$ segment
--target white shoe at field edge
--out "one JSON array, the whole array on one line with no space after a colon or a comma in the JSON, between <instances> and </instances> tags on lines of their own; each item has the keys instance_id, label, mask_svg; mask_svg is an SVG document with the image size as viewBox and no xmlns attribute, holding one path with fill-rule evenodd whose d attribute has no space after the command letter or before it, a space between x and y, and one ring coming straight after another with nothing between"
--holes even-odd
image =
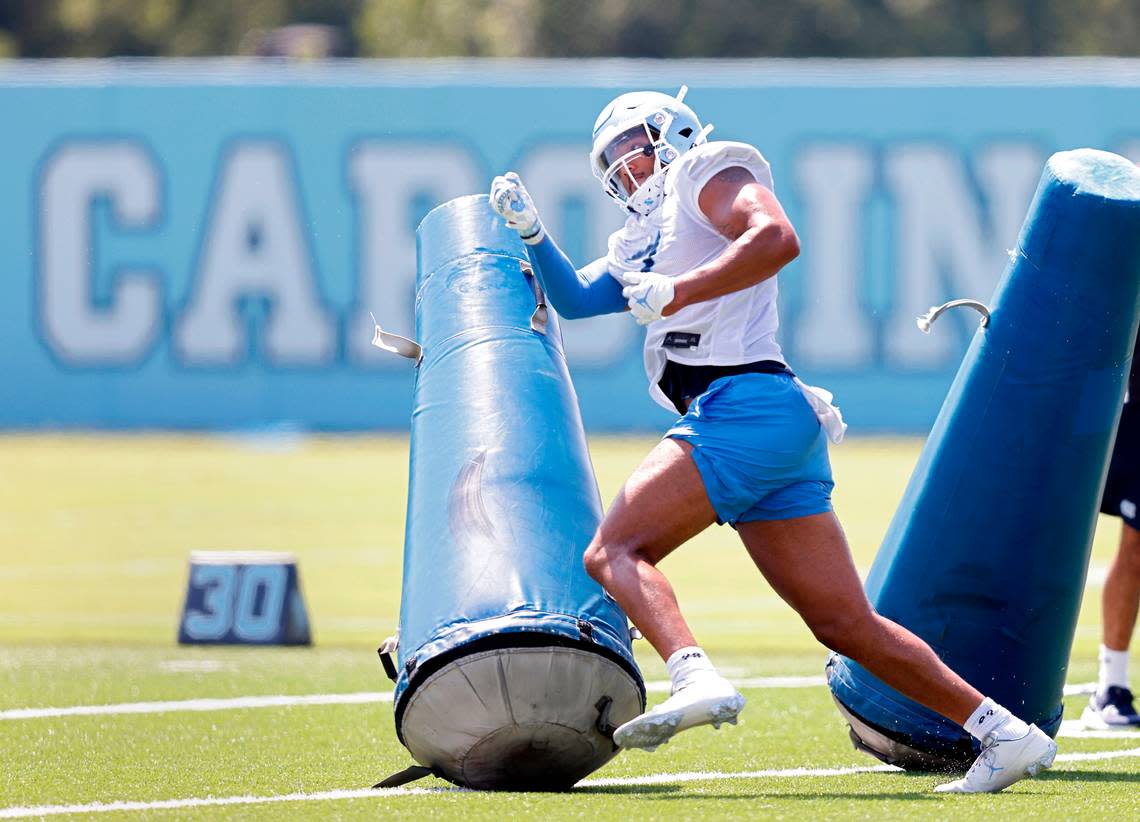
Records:
<instances>
[{"instance_id":1,"label":"white shoe at field edge","mask_svg":"<svg viewBox=\"0 0 1140 822\"><path fill-rule=\"evenodd\" d=\"M674 693L662 703L620 726L614 733L614 743L623 748L639 748L652 751L678 733L692 727L711 724L717 729L723 723L736 724L738 715L745 705L745 699L730 682L718 675L700 677L694 682Z\"/></svg>"},{"instance_id":2,"label":"white shoe at field edge","mask_svg":"<svg viewBox=\"0 0 1140 822\"><path fill-rule=\"evenodd\" d=\"M1001 739L988 736L980 754L964 777L958 780L937 786L934 792L951 793L967 793L998 792L1024 778L1035 776L1052 765L1057 752L1057 744L1033 724L1026 735L1015 739Z\"/></svg>"},{"instance_id":3,"label":"white shoe at field edge","mask_svg":"<svg viewBox=\"0 0 1140 822\"><path fill-rule=\"evenodd\" d=\"M1140 730L1140 718L1134 706L1134 698L1130 689L1118 686L1110 686L1104 691L1099 691L1092 695L1081 716L1081 723L1084 728L1090 730Z\"/></svg>"}]
</instances>

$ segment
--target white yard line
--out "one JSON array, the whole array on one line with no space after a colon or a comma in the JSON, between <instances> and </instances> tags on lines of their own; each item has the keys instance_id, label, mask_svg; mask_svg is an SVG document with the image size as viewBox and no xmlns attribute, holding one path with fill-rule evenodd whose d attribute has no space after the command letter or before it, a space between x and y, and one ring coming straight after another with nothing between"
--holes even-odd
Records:
<instances>
[{"instance_id":1,"label":"white yard line","mask_svg":"<svg viewBox=\"0 0 1140 822\"><path fill-rule=\"evenodd\" d=\"M0 808L0 819L76 814L91 814L109 812L142 811L228 805L262 804L283 802L339 800L435 793L433 789L400 787L380 790L368 789L340 790L312 793L299 793L271 796L242 796L195 798L141 802L119 801L81 805L60 805Z\"/></svg>"},{"instance_id":2,"label":"white yard line","mask_svg":"<svg viewBox=\"0 0 1140 822\"><path fill-rule=\"evenodd\" d=\"M1066 684L1063 690L1064 696L1083 695L1091 695L1097 690L1097 682L1088 682L1086 683L1076 683Z\"/></svg>"},{"instance_id":3,"label":"white yard line","mask_svg":"<svg viewBox=\"0 0 1140 822\"><path fill-rule=\"evenodd\" d=\"M278 695L141 702L78 706L26 708L0 710L0 721L95 715L148 714L175 712L202 712L245 709L274 708L311 705L360 704L392 702L393 692L358 692L354 693L302 695ZM734 683L741 689L791 689L821 687L826 684L823 676L781 676L733 679ZM1065 686L1065 696L1090 693L1096 683L1084 683ZM646 683L648 693L667 693L670 689L669 681L651 681ZM1062 735L1075 736L1075 733L1066 733L1063 725ZM1075 731L1077 726L1069 726L1069 730Z\"/></svg>"},{"instance_id":4,"label":"white yard line","mask_svg":"<svg viewBox=\"0 0 1140 822\"><path fill-rule=\"evenodd\" d=\"M1084 753L1076 753L1058 754L1055 760L1057 762L1073 762L1106 760L1118 758L1140 757L1140 747L1127 749Z\"/></svg>"},{"instance_id":5,"label":"white yard line","mask_svg":"<svg viewBox=\"0 0 1140 822\"><path fill-rule=\"evenodd\" d=\"M468 791L456 788L417 788L399 787L386 789L357 789L265 796L239 796L177 799L146 802L120 801L79 805L29 806L0 808L0 819L76 814L91 814L107 812L142 811L228 805L246 805L288 802L372 799L451 792L461 792L484 797L495 796L490 792ZM864 773L894 772L900 769L887 765L837 768L798 768L732 772L689 772L654 774L644 776L589 779L579 782L577 787L617 787L765 778L782 779L843 776ZM1125 750L1090 753L1060 754L1056 762L1077 762L1140 756L1140 747Z\"/></svg>"},{"instance_id":6,"label":"white yard line","mask_svg":"<svg viewBox=\"0 0 1140 822\"><path fill-rule=\"evenodd\" d=\"M730 677L731 682L739 689L800 688L825 686L826 682L824 675L812 675L810 676L783 676L748 678L740 678ZM671 681L653 681L645 683L647 692L652 693L668 693L671 689Z\"/></svg>"},{"instance_id":7,"label":"white yard line","mask_svg":"<svg viewBox=\"0 0 1140 822\"><path fill-rule=\"evenodd\" d=\"M457 788L414 788L401 787L385 789L362 789L290 794L273 796L247 796L196 798L147 802L130 802L92 803L84 805L68 805L0 808L0 819L71 814L88 814L117 811L142 811L222 805L261 804L278 802L319 801L372 798L378 799L399 796L430 794L444 792L461 792L479 796L494 796L491 792L468 791ZM821 769L799 768L731 773L719 772L690 772L670 774L656 774L638 777L593 779L580 781L577 787L604 787L667 784L678 782L717 781L732 779L823 777L899 770L887 765Z\"/></svg>"},{"instance_id":8,"label":"white yard line","mask_svg":"<svg viewBox=\"0 0 1140 822\"><path fill-rule=\"evenodd\" d=\"M280 695L142 702L79 706L8 709L0 712L0 721L86 715L144 714L175 712L193 712L285 707L305 705L358 704L392 702L393 692L356 692L358 693L303 695L298 696ZM818 687L826 684L823 676L779 676L736 680L738 687L745 689ZM653 681L645 684L649 693L668 692L671 684L667 681Z\"/></svg>"},{"instance_id":9,"label":"white yard line","mask_svg":"<svg viewBox=\"0 0 1140 822\"><path fill-rule=\"evenodd\" d=\"M49 708L28 708L0 711L0 720L11 720L86 715L131 714L146 714L189 711L195 712L274 707L288 707L302 705L351 704L391 702L393 697L392 692L359 692L357 693L305 695L294 696L280 695L249 697L196 699L184 700L127 703Z\"/></svg>"},{"instance_id":10,"label":"white yard line","mask_svg":"<svg viewBox=\"0 0 1140 822\"><path fill-rule=\"evenodd\" d=\"M1140 730L1086 730L1080 720L1064 720L1061 725L1058 735L1063 737L1072 738L1105 739L1131 739L1140 738Z\"/></svg>"},{"instance_id":11,"label":"white yard line","mask_svg":"<svg viewBox=\"0 0 1140 822\"><path fill-rule=\"evenodd\" d=\"M824 777L850 775L860 773L893 772L902 770L892 765L881 764L870 766L855 766L840 768L802 768L776 769L736 772L686 772L653 774L636 777L623 777L588 779L580 781L575 787L606 787L652 785L706 781L718 781L734 779Z\"/></svg>"},{"instance_id":12,"label":"white yard line","mask_svg":"<svg viewBox=\"0 0 1140 822\"><path fill-rule=\"evenodd\" d=\"M237 668L233 662L226 662L219 660L174 659L159 662L158 668L163 672L172 674L193 673L236 672Z\"/></svg>"}]
</instances>

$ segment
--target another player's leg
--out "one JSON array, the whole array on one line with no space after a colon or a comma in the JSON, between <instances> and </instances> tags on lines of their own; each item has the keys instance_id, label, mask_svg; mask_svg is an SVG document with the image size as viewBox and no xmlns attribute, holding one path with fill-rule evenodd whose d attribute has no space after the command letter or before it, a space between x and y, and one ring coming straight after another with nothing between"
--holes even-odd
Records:
<instances>
[{"instance_id":1,"label":"another player's leg","mask_svg":"<svg viewBox=\"0 0 1140 822\"><path fill-rule=\"evenodd\" d=\"M832 512L785 519L742 522L736 525L750 556L777 593L796 610L823 645L854 660L894 689L960 724L983 744L983 752L964 779L941 786L938 790L957 792L997 791L1052 764L1057 745L1035 726L1028 725L983 695L946 666L926 643L903 627L876 613L867 599L840 526Z\"/></svg>"},{"instance_id":2,"label":"another player's leg","mask_svg":"<svg viewBox=\"0 0 1140 822\"><path fill-rule=\"evenodd\" d=\"M1103 640L1099 654L1100 665L1097 690L1082 715L1082 722L1086 727L1094 729L1128 728L1140 725L1140 716L1135 709L1128 676L1128 650L1135 627L1140 599L1140 531L1124 522L1118 551L1107 574L1102 596Z\"/></svg>"},{"instance_id":3,"label":"another player's leg","mask_svg":"<svg viewBox=\"0 0 1140 822\"><path fill-rule=\"evenodd\" d=\"M666 662L672 681L674 693L663 703L618 728L613 739L620 746L653 749L679 731L697 725L733 721L745 703L742 696L718 674L698 645L681 613L672 586L656 566L668 553L716 521L716 514L708 498L698 470L689 455L692 446L668 438L659 443L630 477L604 518L584 557L588 571L614 599Z\"/></svg>"}]
</instances>

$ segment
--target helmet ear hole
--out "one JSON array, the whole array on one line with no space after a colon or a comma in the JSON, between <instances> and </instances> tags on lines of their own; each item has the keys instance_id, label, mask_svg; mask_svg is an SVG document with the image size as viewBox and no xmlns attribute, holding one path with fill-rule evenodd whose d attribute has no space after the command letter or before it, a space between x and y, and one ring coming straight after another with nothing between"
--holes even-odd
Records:
<instances>
[{"instance_id":1,"label":"helmet ear hole","mask_svg":"<svg viewBox=\"0 0 1140 822\"><path fill-rule=\"evenodd\" d=\"M693 129L690 127L685 127L678 132L681 136L687 138L691 137L693 133Z\"/></svg>"}]
</instances>

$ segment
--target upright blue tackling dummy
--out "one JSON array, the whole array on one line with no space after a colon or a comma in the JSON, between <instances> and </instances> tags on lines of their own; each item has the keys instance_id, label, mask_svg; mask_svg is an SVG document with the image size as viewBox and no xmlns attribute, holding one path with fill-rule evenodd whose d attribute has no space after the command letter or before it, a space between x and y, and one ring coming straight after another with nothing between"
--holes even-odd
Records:
<instances>
[{"instance_id":1,"label":"upright blue tackling dummy","mask_svg":"<svg viewBox=\"0 0 1140 822\"><path fill-rule=\"evenodd\" d=\"M928 440L866 583L869 596L877 611L916 632L949 665L983 693L1054 736L1061 722L1063 689L1110 451L1119 419L1137 327L1140 286L1140 169L1118 155L1086 149L1051 156L995 299L990 322L976 334ZM829 684L858 746L887 761L910 767L965 766L975 757L974 742L959 726L899 695L849 659L833 656L828 665Z\"/></svg>"},{"instance_id":2,"label":"upright blue tackling dummy","mask_svg":"<svg viewBox=\"0 0 1140 822\"><path fill-rule=\"evenodd\" d=\"M419 227L416 327L422 350L415 386L395 708L397 734L419 763L454 782L478 788L566 788L613 757L612 728L642 711L645 688L632 656L626 616L584 570L582 556L603 513L555 314L546 308L519 238L493 213L484 195L452 200L429 213Z\"/></svg>"}]
</instances>

